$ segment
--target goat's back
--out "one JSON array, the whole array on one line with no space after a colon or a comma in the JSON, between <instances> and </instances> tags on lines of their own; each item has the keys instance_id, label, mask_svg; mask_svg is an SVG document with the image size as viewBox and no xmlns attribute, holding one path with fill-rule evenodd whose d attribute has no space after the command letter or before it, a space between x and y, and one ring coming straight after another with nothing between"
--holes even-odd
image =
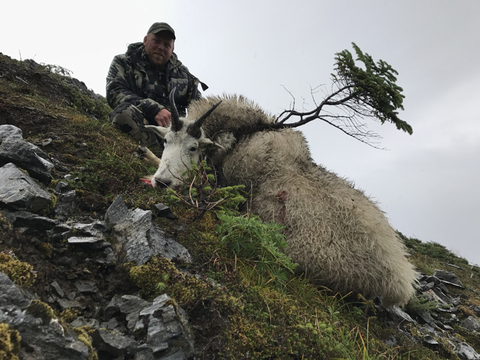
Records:
<instances>
[{"instance_id":1,"label":"goat's back","mask_svg":"<svg viewBox=\"0 0 480 360\"><path fill-rule=\"evenodd\" d=\"M225 95L221 96L211 96L197 100L190 105L188 109L188 119L194 120L200 117L214 105L220 101L222 102L211 115L207 118L202 127L207 137L214 141L219 132L223 133L228 132L235 134L237 138L246 133L251 133L253 128L254 130L258 124L265 124L274 122L274 118L263 110L255 103L240 95Z\"/></svg>"},{"instance_id":2,"label":"goat's back","mask_svg":"<svg viewBox=\"0 0 480 360\"><path fill-rule=\"evenodd\" d=\"M258 132L239 141L235 148L224 160L223 169L229 183L251 185L258 194L254 200L254 211L265 221L274 221L286 225L284 233L289 244L289 254L317 283L328 286L334 291L346 292L356 291L370 298L383 295L384 305L405 304L413 294L414 272L412 265L407 261L405 248L383 213L371 200L349 182L315 164L311 159L306 141L300 131L288 130Z\"/></svg>"}]
</instances>

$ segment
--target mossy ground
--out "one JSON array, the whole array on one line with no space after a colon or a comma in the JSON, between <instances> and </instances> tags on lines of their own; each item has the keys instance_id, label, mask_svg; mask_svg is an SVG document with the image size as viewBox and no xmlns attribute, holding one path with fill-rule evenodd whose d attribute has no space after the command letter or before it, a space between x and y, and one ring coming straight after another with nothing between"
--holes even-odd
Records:
<instances>
[{"instance_id":1,"label":"mossy ground","mask_svg":"<svg viewBox=\"0 0 480 360\"><path fill-rule=\"evenodd\" d=\"M155 258L143 266L102 267L88 261L92 254L76 252L65 243L29 242L25 235L12 230L0 218L0 251L16 253L20 261L30 263L38 275L31 288L44 300L48 297L47 287L54 279L65 289L72 288L72 279L87 279L95 281L105 299L86 298L85 303L97 302L105 306L114 294L140 294L149 300L166 291L186 311L194 333L199 358L254 359L432 359L456 358L446 348L430 349L413 342L410 336L399 331L376 312L372 302L352 296L344 297L313 285L303 278L291 274L281 286L256 268L253 262L239 258L222 244L215 229L219 221L214 212L207 212L200 219L194 209L176 203L172 207L178 217L175 221L164 219L157 220L169 235L188 248L194 259L193 264L174 264L165 259ZM25 139L39 146L55 160L52 187L66 175L71 174L70 186L76 190L78 198L78 215L93 219L102 219L109 205L117 195L122 194L129 207L148 209L164 200L161 192L143 185L139 179L154 170L134 155L136 144L129 138L111 127L108 121L109 108L102 97L94 99L89 95L70 86L71 82L62 75L52 74L48 67L12 60L0 54L0 124L12 124L22 128ZM454 270L467 289L451 290L458 293L467 312L470 305L480 305L480 270L452 254L440 245L404 238L411 253L411 260L423 273L432 274L435 269ZM76 256L78 264L68 267L55 261L65 255ZM468 332L462 332L462 336L480 352L480 340ZM77 314L70 312L59 313L59 309L53 309L58 318L73 319ZM387 348L384 340L396 336L397 344ZM26 274L18 278L26 282ZM183 274L186 269L192 276Z\"/></svg>"}]
</instances>

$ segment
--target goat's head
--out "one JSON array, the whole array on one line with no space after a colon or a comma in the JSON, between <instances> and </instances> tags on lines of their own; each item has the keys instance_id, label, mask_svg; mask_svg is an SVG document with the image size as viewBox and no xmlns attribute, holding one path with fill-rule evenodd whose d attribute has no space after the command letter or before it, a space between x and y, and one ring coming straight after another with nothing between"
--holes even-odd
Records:
<instances>
[{"instance_id":1,"label":"goat's head","mask_svg":"<svg viewBox=\"0 0 480 360\"><path fill-rule=\"evenodd\" d=\"M174 90L170 95L171 113L171 124L168 128L157 126L146 126L164 139L164 148L159 167L152 179L152 186L173 187L179 187L182 183L182 174L191 167L192 162L198 164L203 150L207 147L215 145L211 140L206 137L202 129L202 125L205 120L221 102L219 102L204 114L194 121L187 119L180 118L172 97L173 97Z\"/></svg>"}]
</instances>

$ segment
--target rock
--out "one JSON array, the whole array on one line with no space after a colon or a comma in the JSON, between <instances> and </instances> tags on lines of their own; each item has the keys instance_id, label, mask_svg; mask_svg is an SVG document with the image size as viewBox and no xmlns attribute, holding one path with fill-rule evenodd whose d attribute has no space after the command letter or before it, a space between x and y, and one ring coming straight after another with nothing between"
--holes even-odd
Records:
<instances>
[{"instance_id":1,"label":"rock","mask_svg":"<svg viewBox=\"0 0 480 360\"><path fill-rule=\"evenodd\" d=\"M0 272L0 323L7 323L12 328L19 332L22 340L22 346L19 353L20 359L36 359L41 360L60 359L87 360L90 356L88 348L71 329L64 329L52 315L53 311L48 305L39 301L30 301L27 297L34 297L23 292L2 272Z\"/></svg>"},{"instance_id":2,"label":"rock","mask_svg":"<svg viewBox=\"0 0 480 360\"><path fill-rule=\"evenodd\" d=\"M165 232L156 225L152 224L150 231L150 244L153 254L159 254L166 258L170 260L180 260L187 263L192 263L192 258L187 249L176 241L166 236Z\"/></svg>"},{"instance_id":3,"label":"rock","mask_svg":"<svg viewBox=\"0 0 480 360\"><path fill-rule=\"evenodd\" d=\"M59 306L60 306L62 310L65 310L69 308L75 309L79 309L80 310L84 308L78 301L71 299L57 299L56 301Z\"/></svg>"},{"instance_id":4,"label":"rock","mask_svg":"<svg viewBox=\"0 0 480 360\"><path fill-rule=\"evenodd\" d=\"M397 306L393 306L385 310L393 317L394 321L395 320L398 322L403 322L412 323L416 324L416 321L407 313Z\"/></svg>"},{"instance_id":5,"label":"rock","mask_svg":"<svg viewBox=\"0 0 480 360\"><path fill-rule=\"evenodd\" d=\"M439 279L442 283L453 286L463 288L465 287L463 285L457 276L453 273L448 271L440 270L435 270L434 276Z\"/></svg>"},{"instance_id":6,"label":"rock","mask_svg":"<svg viewBox=\"0 0 480 360\"><path fill-rule=\"evenodd\" d=\"M153 210L154 208L154 212L153 212L155 216L162 217L173 220L177 219L177 217L172 211L169 207L162 203L161 203L154 205Z\"/></svg>"},{"instance_id":7,"label":"rock","mask_svg":"<svg viewBox=\"0 0 480 360\"><path fill-rule=\"evenodd\" d=\"M54 288L58 296L63 297L65 296L65 294L63 290L59 284L55 281L53 281L50 285Z\"/></svg>"},{"instance_id":8,"label":"rock","mask_svg":"<svg viewBox=\"0 0 480 360\"><path fill-rule=\"evenodd\" d=\"M79 340L77 335L70 329L66 330L55 320L45 325L39 324L33 316L27 314L21 324L15 325L14 328L19 331L22 339L22 347L18 356L22 359L30 359L43 360L60 359L85 360L89 359L89 349L83 342Z\"/></svg>"},{"instance_id":9,"label":"rock","mask_svg":"<svg viewBox=\"0 0 480 360\"><path fill-rule=\"evenodd\" d=\"M145 326L147 337L146 343L152 350L155 359L159 358L162 359L172 356L172 359L186 359L192 355L194 350L194 346L193 337L187 325L188 323L185 315L179 308L178 312L172 304L169 296L165 294L156 297L151 305L140 312L140 318L141 326ZM136 328L138 332L139 327L137 324Z\"/></svg>"},{"instance_id":10,"label":"rock","mask_svg":"<svg viewBox=\"0 0 480 360\"><path fill-rule=\"evenodd\" d=\"M115 295L105 309L104 314L105 318L110 318L122 313L127 322L127 326L130 330L134 328L135 324L138 320L139 314L145 307L149 306L149 302L146 301L136 296L130 295Z\"/></svg>"},{"instance_id":11,"label":"rock","mask_svg":"<svg viewBox=\"0 0 480 360\"><path fill-rule=\"evenodd\" d=\"M72 230L71 227L63 223L58 223L60 224L55 225L52 229L47 231L46 233L49 239L54 241L58 241L65 240Z\"/></svg>"},{"instance_id":12,"label":"rock","mask_svg":"<svg viewBox=\"0 0 480 360\"><path fill-rule=\"evenodd\" d=\"M122 222L126 220L129 215L129 209L125 204L122 195L117 196L108 209L105 215L105 222L111 226Z\"/></svg>"},{"instance_id":13,"label":"rock","mask_svg":"<svg viewBox=\"0 0 480 360\"><path fill-rule=\"evenodd\" d=\"M107 358L111 358L111 356L117 357L122 356L134 355L138 346L137 342L131 338L126 336L118 331L113 330L96 329L92 334L93 344L99 354L102 352L107 353L110 357L104 356Z\"/></svg>"},{"instance_id":14,"label":"rock","mask_svg":"<svg viewBox=\"0 0 480 360\"><path fill-rule=\"evenodd\" d=\"M12 163L8 163L0 168L0 204L7 208L15 210L24 210L37 213L47 207L51 202L51 195L39 185L29 176Z\"/></svg>"},{"instance_id":15,"label":"rock","mask_svg":"<svg viewBox=\"0 0 480 360\"><path fill-rule=\"evenodd\" d=\"M68 238L68 243L71 244L92 244L103 243L106 241L102 239L104 238L91 237L87 236L81 237L77 236L73 236Z\"/></svg>"},{"instance_id":16,"label":"rock","mask_svg":"<svg viewBox=\"0 0 480 360\"><path fill-rule=\"evenodd\" d=\"M14 226L18 228L27 228L34 231L39 232L46 232L50 230L59 225L59 221L55 220L35 214L30 212L24 211L17 211L15 212L9 212L4 215L8 222Z\"/></svg>"},{"instance_id":17,"label":"rock","mask_svg":"<svg viewBox=\"0 0 480 360\"><path fill-rule=\"evenodd\" d=\"M55 215L58 219L63 220L67 219L69 216L73 215L76 209L76 190L70 190L70 191L63 193L58 194L57 199L57 203L55 207Z\"/></svg>"},{"instance_id":18,"label":"rock","mask_svg":"<svg viewBox=\"0 0 480 360\"><path fill-rule=\"evenodd\" d=\"M430 335L425 335L423 339L423 340L427 345L432 346L437 346L439 345L438 341L437 341Z\"/></svg>"},{"instance_id":19,"label":"rock","mask_svg":"<svg viewBox=\"0 0 480 360\"><path fill-rule=\"evenodd\" d=\"M455 350L460 359L465 360L480 360L480 354L479 354L468 344L463 342L458 344L457 345Z\"/></svg>"},{"instance_id":20,"label":"rock","mask_svg":"<svg viewBox=\"0 0 480 360\"><path fill-rule=\"evenodd\" d=\"M107 226L105 222L101 221L94 221L93 223L85 224L76 223L72 225L72 227L76 232L81 234L84 235L94 237L102 237L103 235L107 230Z\"/></svg>"},{"instance_id":21,"label":"rock","mask_svg":"<svg viewBox=\"0 0 480 360\"><path fill-rule=\"evenodd\" d=\"M22 130L12 125L0 125L0 165L11 163L26 170L29 174L31 176L48 185L51 180L51 172L54 166L48 159L48 157L41 149L34 145L23 140Z\"/></svg>"},{"instance_id":22,"label":"rock","mask_svg":"<svg viewBox=\"0 0 480 360\"><path fill-rule=\"evenodd\" d=\"M191 257L187 249L172 239L168 238L162 230L152 223L152 212L140 209L129 210L126 206L120 194L106 211L105 220L108 226L112 228L112 233L121 245L122 249L119 253L124 253L123 258L124 263L132 261L139 265L146 263L153 255L160 255L169 259L179 259L187 262L191 262Z\"/></svg>"},{"instance_id":23,"label":"rock","mask_svg":"<svg viewBox=\"0 0 480 360\"><path fill-rule=\"evenodd\" d=\"M75 282L75 286L80 293L97 293L99 290L95 284L95 282L93 281L83 280L79 280Z\"/></svg>"},{"instance_id":24,"label":"rock","mask_svg":"<svg viewBox=\"0 0 480 360\"><path fill-rule=\"evenodd\" d=\"M426 311L425 311L423 312L422 312L418 315L425 323L430 324L435 324L435 322L430 312Z\"/></svg>"},{"instance_id":25,"label":"rock","mask_svg":"<svg viewBox=\"0 0 480 360\"><path fill-rule=\"evenodd\" d=\"M476 331L480 330L480 324L474 317L470 315L465 319L460 322L461 326L462 326L467 329Z\"/></svg>"},{"instance_id":26,"label":"rock","mask_svg":"<svg viewBox=\"0 0 480 360\"><path fill-rule=\"evenodd\" d=\"M100 328L100 325L98 320L96 319L85 319L84 317L80 316L70 323L70 326L74 327L78 327L87 326L93 329L97 329Z\"/></svg>"},{"instance_id":27,"label":"rock","mask_svg":"<svg viewBox=\"0 0 480 360\"><path fill-rule=\"evenodd\" d=\"M29 302L25 297L23 293L10 279L7 275L0 271L0 307L11 305L14 305L18 307L23 310L28 306Z\"/></svg>"}]
</instances>

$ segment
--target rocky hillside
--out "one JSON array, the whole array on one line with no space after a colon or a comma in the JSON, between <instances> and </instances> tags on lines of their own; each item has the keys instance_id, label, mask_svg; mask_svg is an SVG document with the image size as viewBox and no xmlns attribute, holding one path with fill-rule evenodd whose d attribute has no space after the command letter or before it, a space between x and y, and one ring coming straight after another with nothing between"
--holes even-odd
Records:
<instances>
[{"instance_id":1,"label":"rocky hillside","mask_svg":"<svg viewBox=\"0 0 480 360\"><path fill-rule=\"evenodd\" d=\"M104 98L91 92L83 83L68 76L67 71L57 66L40 65L30 60L19 62L0 54L0 359L380 359L480 359L480 270L438 244L402 237L418 270L418 293L406 307L386 309L360 295L338 295L312 285L303 276L293 275L294 264L280 254L284 244L275 227L246 214L249 206L240 204L241 188L224 188L222 198L232 199L214 206L214 197L196 203L178 194L165 194L144 185L140 177L155 171L136 151L135 142L111 127L108 121L109 108ZM231 228L240 229L245 236L234 236Z\"/></svg>"}]
</instances>

